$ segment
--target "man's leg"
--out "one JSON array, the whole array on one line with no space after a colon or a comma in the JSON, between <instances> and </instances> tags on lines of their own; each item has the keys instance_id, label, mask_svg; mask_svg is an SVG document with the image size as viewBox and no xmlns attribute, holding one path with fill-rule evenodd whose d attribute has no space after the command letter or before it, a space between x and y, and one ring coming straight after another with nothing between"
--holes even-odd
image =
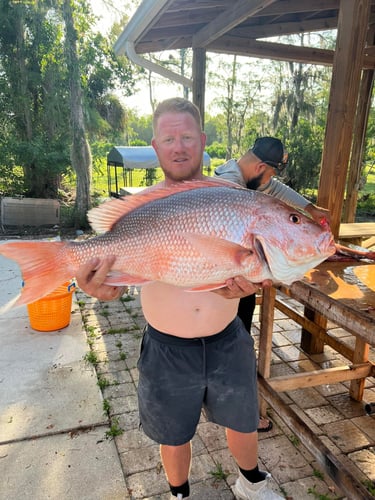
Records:
<instances>
[{"instance_id":1,"label":"man's leg","mask_svg":"<svg viewBox=\"0 0 375 500\"><path fill-rule=\"evenodd\" d=\"M258 462L258 437L257 432L249 433L243 433L235 431L231 429L226 429L226 432L228 447L237 463L240 468L246 470L251 470L255 468Z\"/></svg>"},{"instance_id":2,"label":"man's leg","mask_svg":"<svg viewBox=\"0 0 375 500\"><path fill-rule=\"evenodd\" d=\"M283 497L272 491L268 483L271 474L264 471L260 471L257 464L258 460L258 439L257 432L249 433L241 433L230 429L226 429L228 447L237 463L240 470L239 475L234 486L234 493L237 499L245 500L261 498L266 498L269 500L282 500Z\"/></svg>"},{"instance_id":3,"label":"man's leg","mask_svg":"<svg viewBox=\"0 0 375 500\"><path fill-rule=\"evenodd\" d=\"M189 442L179 446L160 445L160 453L165 472L168 482L172 488L177 490L179 486L183 486L188 489L188 481L191 464L191 443ZM188 493L183 496L188 497Z\"/></svg>"}]
</instances>

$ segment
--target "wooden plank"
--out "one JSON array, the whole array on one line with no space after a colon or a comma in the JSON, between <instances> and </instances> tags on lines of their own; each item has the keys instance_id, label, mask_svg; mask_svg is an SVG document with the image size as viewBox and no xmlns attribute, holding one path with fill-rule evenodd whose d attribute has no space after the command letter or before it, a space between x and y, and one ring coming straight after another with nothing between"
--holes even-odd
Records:
<instances>
[{"instance_id":1,"label":"wooden plank","mask_svg":"<svg viewBox=\"0 0 375 500\"><path fill-rule=\"evenodd\" d=\"M267 381L272 388L278 392L292 390L326 384L334 384L340 382L351 380L365 379L365 377L372 376L375 371L374 365L369 362L359 365L354 365L324 369L284 376L274 377L267 379Z\"/></svg>"},{"instance_id":2,"label":"wooden plank","mask_svg":"<svg viewBox=\"0 0 375 500\"><path fill-rule=\"evenodd\" d=\"M364 314L363 311L346 308L336 300L329 297L324 293L319 290L313 289L307 284L302 281L298 281L291 285L290 290L291 297L293 297L300 302L314 309L331 321L335 323L354 335L362 338L362 340L371 345L375 345L375 329L369 325L375 325L375 318Z\"/></svg>"},{"instance_id":3,"label":"wooden plank","mask_svg":"<svg viewBox=\"0 0 375 500\"><path fill-rule=\"evenodd\" d=\"M370 238L362 241L361 244L362 247L368 249L369 249L374 246L375 246L375 236L374 236Z\"/></svg>"},{"instance_id":4,"label":"wooden plank","mask_svg":"<svg viewBox=\"0 0 375 500\"><path fill-rule=\"evenodd\" d=\"M339 230L339 239L356 238L360 238L371 237L375 236L375 223L371 222L361 222L357 223L354 222L350 223L341 223Z\"/></svg>"},{"instance_id":5,"label":"wooden plank","mask_svg":"<svg viewBox=\"0 0 375 500\"><path fill-rule=\"evenodd\" d=\"M325 471L343 492L345 496L351 500L373 500L373 496L369 492L344 464L339 460L302 420L281 398L262 377L258 377L258 385L261 395L288 426L304 445L314 456Z\"/></svg>"}]
</instances>

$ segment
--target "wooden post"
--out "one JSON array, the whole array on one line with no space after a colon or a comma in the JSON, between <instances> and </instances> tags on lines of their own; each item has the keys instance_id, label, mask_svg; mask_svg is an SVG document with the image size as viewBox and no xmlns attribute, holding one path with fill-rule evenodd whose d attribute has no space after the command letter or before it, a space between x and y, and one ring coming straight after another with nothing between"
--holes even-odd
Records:
<instances>
[{"instance_id":1,"label":"wooden post","mask_svg":"<svg viewBox=\"0 0 375 500\"><path fill-rule=\"evenodd\" d=\"M360 187L362 168L362 160L369 112L371 105L371 100L374 77L374 70L365 70L362 75L357 111L355 120L352 152L349 167L346 196L344 207L343 221L348 223L355 222L358 194Z\"/></svg>"},{"instance_id":2,"label":"wooden post","mask_svg":"<svg viewBox=\"0 0 375 500\"><path fill-rule=\"evenodd\" d=\"M328 208L331 212L331 225L334 236L338 236L344 196L348 166L352 142L353 127L359 89L370 10L370 0L341 0L338 19L338 29L336 47L334 58L330 98L321 169L318 194L318 205Z\"/></svg>"},{"instance_id":3,"label":"wooden post","mask_svg":"<svg viewBox=\"0 0 375 500\"><path fill-rule=\"evenodd\" d=\"M193 49L193 65L192 69L193 85L193 103L197 105L200 111L202 120L202 126L204 129L205 111L205 82L206 60L206 50L202 48Z\"/></svg>"}]
</instances>

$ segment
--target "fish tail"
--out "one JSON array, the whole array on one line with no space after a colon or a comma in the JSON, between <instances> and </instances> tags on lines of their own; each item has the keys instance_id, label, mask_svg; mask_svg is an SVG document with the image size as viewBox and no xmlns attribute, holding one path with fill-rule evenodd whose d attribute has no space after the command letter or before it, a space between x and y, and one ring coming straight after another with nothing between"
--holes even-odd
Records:
<instances>
[{"instance_id":1,"label":"fish tail","mask_svg":"<svg viewBox=\"0 0 375 500\"><path fill-rule=\"evenodd\" d=\"M68 258L68 251L66 253L67 243L63 242L19 242L15 242L5 243L0 245L0 254L16 262L20 268L23 281L23 287L19 296L11 301L5 308L7 310L11 307L16 307L34 302L53 291L65 282L69 280L74 276L74 272Z\"/></svg>"}]
</instances>

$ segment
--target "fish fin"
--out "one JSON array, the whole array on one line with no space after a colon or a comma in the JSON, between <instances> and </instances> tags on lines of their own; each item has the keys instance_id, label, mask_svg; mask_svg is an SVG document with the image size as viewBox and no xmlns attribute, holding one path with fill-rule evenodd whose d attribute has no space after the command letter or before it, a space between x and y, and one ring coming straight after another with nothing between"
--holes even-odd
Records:
<instances>
[{"instance_id":1,"label":"fish fin","mask_svg":"<svg viewBox=\"0 0 375 500\"><path fill-rule=\"evenodd\" d=\"M64 259L62 250L68 245L64 242L46 242L19 241L6 243L0 245L0 254L16 262L20 268L23 282L23 287L19 296L12 303L8 308L21 306L35 301L43 297L53 291L63 283L71 279L73 275Z\"/></svg>"},{"instance_id":2,"label":"fish fin","mask_svg":"<svg viewBox=\"0 0 375 500\"><path fill-rule=\"evenodd\" d=\"M111 271L106 277L104 284L112 286L122 286L126 285L139 286L150 282L150 280L146 280L143 278L136 276L120 272L115 271Z\"/></svg>"},{"instance_id":3,"label":"fish fin","mask_svg":"<svg viewBox=\"0 0 375 500\"><path fill-rule=\"evenodd\" d=\"M167 186L160 186L156 185L149 188L140 193L110 200L92 209L88 213L88 219L95 232L102 233L110 231L119 219L128 213L152 201L165 198L178 193L200 188L213 187L222 187L224 186L236 189L245 189L234 183L220 179L207 178L203 180L196 180L186 181Z\"/></svg>"},{"instance_id":4,"label":"fish fin","mask_svg":"<svg viewBox=\"0 0 375 500\"><path fill-rule=\"evenodd\" d=\"M236 243L224 239L201 234L189 233L183 233L182 236L196 249L209 260L214 260L214 262L219 262L223 263L228 260L228 264L235 263L236 266L245 266L248 260L254 253L251 249L246 248Z\"/></svg>"},{"instance_id":5,"label":"fish fin","mask_svg":"<svg viewBox=\"0 0 375 500\"><path fill-rule=\"evenodd\" d=\"M354 260L368 259L369 260L375 260L375 252L359 247L353 248L344 246L335 242L336 253L326 259L327 260L345 260L345 257Z\"/></svg>"}]
</instances>

